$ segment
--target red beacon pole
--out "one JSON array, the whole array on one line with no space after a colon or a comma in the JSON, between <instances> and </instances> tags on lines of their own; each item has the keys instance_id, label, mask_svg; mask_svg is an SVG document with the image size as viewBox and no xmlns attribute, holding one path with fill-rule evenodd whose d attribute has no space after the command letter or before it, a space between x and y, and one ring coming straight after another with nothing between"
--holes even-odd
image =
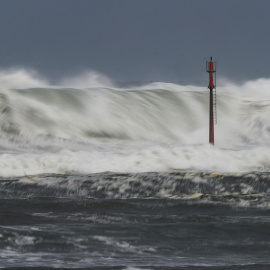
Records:
<instances>
[{"instance_id":1,"label":"red beacon pole","mask_svg":"<svg viewBox=\"0 0 270 270\"><path fill-rule=\"evenodd\" d=\"M212 57L210 57L210 61L208 62L207 60L206 65L206 69L209 74L209 83L208 87L210 90L210 99L209 118L209 143L213 145L214 145L214 124L217 123L216 106L216 85L215 87L216 81L216 62L214 62L212 61Z\"/></svg>"}]
</instances>

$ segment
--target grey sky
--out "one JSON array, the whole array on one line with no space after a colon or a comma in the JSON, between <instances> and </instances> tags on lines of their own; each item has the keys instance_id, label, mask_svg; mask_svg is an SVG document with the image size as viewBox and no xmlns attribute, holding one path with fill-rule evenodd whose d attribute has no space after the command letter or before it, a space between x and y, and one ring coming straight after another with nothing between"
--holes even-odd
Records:
<instances>
[{"instance_id":1,"label":"grey sky","mask_svg":"<svg viewBox=\"0 0 270 270\"><path fill-rule=\"evenodd\" d=\"M0 0L0 31L1 35L0 46L0 68L20 66L35 69L45 76L53 79L71 74L77 74L86 69L96 70L110 77L116 81L182 81L201 80L205 79L205 60L212 55L218 62L219 75L235 81L239 81L264 77L270 77L270 0L264 0Z\"/></svg>"}]
</instances>

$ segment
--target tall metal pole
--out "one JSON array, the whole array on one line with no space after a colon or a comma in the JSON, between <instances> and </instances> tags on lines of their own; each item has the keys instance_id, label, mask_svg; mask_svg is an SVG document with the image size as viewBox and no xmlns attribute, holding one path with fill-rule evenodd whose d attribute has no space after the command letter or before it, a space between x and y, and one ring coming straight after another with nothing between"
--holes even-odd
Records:
<instances>
[{"instance_id":1,"label":"tall metal pole","mask_svg":"<svg viewBox=\"0 0 270 270\"><path fill-rule=\"evenodd\" d=\"M210 144L214 145L214 121L213 104L213 88L209 88L210 90L210 100L209 117L209 142Z\"/></svg>"},{"instance_id":2,"label":"tall metal pole","mask_svg":"<svg viewBox=\"0 0 270 270\"><path fill-rule=\"evenodd\" d=\"M215 69L214 64L212 60L212 57L210 57L210 62L207 62L207 71L209 74L209 83L208 87L210 90L210 100L209 105L210 103L209 114L209 143L213 145L214 145L214 110L213 91L214 87L215 89L214 80L214 76Z\"/></svg>"}]
</instances>

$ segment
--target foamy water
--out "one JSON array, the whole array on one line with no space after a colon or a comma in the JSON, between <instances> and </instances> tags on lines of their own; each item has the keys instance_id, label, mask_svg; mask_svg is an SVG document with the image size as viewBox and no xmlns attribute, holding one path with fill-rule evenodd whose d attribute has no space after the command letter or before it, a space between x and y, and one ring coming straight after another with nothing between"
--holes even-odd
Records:
<instances>
[{"instance_id":1,"label":"foamy water","mask_svg":"<svg viewBox=\"0 0 270 270\"><path fill-rule=\"evenodd\" d=\"M269 139L270 131L269 114L270 110L269 79L262 79L239 85L226 82L217 91L217 101L218 123L215 127L215 146L208 144L209 93L206 87L186 86L159 82L137 87L119 88L109 79L95 72L86 72L76 77L65 78L53 85L46 79L32 71L22 70L0 71L0 250L0 268L27 267L110 269L188 269L196 267L211 269L269 269L270 154Z\"/></svg>"},{"instance_id":2,"label":"foamy water","mask_svg":"<svg viewBox=\"0 0 270 270\"><path fill-rule=\"evenodd\" d=\"M1 128L0 145L0 176L16 176L46 173L80 173L84 174L108 171L119 172L137 172L178 170L236 172L241 171L270 171L270 122L269 118L270 108L270 79L261 79L240 85L229 83L223 83L224 86L217 89L217 103L218 123L215 127L215 146L208 145L208 124L209 94L206 87L186 86L159 82L139 87L125 88L117 88L111 80L97 73L87 72L77 77L61 80L57 85L51 86L46 79L38 77L35 73L23 70L0 71L0 122Z\"/></svg>"}]
</instances>

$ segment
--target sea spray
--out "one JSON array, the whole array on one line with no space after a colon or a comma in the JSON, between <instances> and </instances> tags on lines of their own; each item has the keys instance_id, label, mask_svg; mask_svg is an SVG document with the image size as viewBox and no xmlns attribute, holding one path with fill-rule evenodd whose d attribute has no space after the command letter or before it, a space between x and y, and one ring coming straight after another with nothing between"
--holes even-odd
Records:
<instances>
[{"instance_id":1,"label":"sea spray","mask_svg":"<svg viewBox=\"0 0 270 270\"><path fill-rule=\"evenodd\" d=\"M215 128L216 138L216 147L208 146L208 126L209 94L206 88L197 86L157 82L138 87L118 88L107 78L97 73L85 73L81 76L64 79L57 85L50 85L48 81L33 73L24 70L20 71L0 72L0 81L6 82L0 96L0 137L2 148L0 168L0 176L14 176L47 173L94 173L107 171L120 172L136 172L181 170L234 172L241 171L270 171L270 165L270 123L269 119L270 105L268 87L270 83L268 79L261 79L257 81L262 87L255 91L253 81L238 85L226 82L217 89L217 105L218 123ZM72 83L72 87L62 88L66 82ZM20 78L16 84L12 81L18 77Z\"/></svg>"}]
</instances>

